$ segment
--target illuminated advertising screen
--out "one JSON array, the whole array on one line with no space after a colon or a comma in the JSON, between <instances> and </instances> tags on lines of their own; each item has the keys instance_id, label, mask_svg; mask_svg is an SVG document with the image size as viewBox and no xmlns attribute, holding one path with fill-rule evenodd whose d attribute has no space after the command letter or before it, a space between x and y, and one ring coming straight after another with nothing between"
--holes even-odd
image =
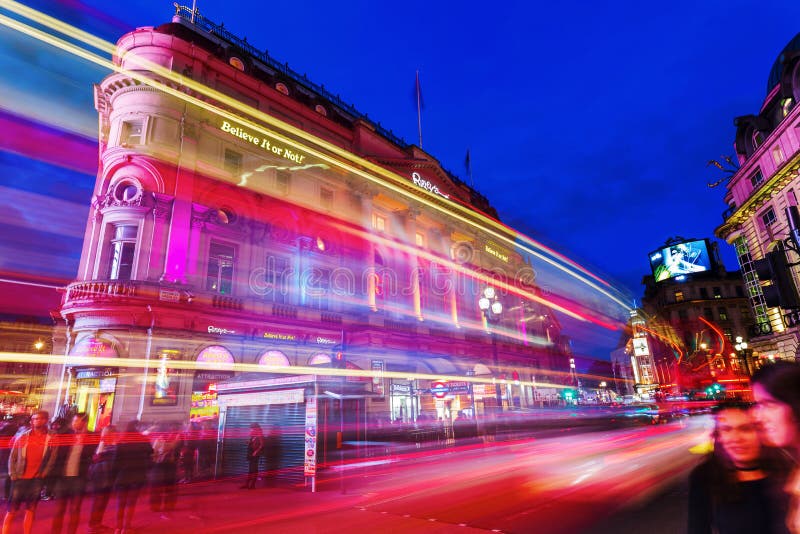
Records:
<instances>
[{"instance_id":1,"label":"illuminated advertising screen","mask_svg":"<svg viewBox=\"0 0 800 534\"><path fill-rule=\"evenodd\" d=\"M656 282L696 273L709 271L712 267L707 240L696 240L670 245L650 253L649 258L652 271Z\"/></svg>"}]
</instances>

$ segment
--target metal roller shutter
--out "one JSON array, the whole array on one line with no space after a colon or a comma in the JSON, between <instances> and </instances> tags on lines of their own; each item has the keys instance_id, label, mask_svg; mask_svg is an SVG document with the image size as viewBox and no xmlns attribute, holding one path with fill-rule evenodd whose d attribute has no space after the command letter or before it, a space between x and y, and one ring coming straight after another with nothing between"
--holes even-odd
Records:
<instances>
[{"instance_id":1,"label":"metal roller shutter","mask_svg":"<svg viewBox=\"0 0 800 534\"><path fill-rule=\"evenodd\" d=\"M230 406L227 411L222 442L222 474L226 477L246 476L248 468L246 453L251 423L257 423L263 428L266 437L269 428L273 433L273 446L268 445L271 439L267 438L268 447L266 463L262 459L261 470L275 470L277 483L303 483L305 403L294 403L292 404L276 404L252 406Z\"/></svg>"}]
</instances>

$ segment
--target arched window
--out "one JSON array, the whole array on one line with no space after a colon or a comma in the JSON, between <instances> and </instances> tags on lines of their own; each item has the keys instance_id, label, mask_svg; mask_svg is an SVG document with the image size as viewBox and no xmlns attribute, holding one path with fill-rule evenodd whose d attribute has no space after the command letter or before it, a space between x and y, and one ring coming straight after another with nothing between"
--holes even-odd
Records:
<instances>
[{"instance_id":1,"label":"arched window","mask_svg":"<svg viewBox=\"0 0 800 534\"><path fill-rule=\"evenodd\" d=\"M287 367L291 366L287 356L283 352L275 350L270 350L263 353L258 360L258 365L273 367Z\"/></svg>"}]
</instances>

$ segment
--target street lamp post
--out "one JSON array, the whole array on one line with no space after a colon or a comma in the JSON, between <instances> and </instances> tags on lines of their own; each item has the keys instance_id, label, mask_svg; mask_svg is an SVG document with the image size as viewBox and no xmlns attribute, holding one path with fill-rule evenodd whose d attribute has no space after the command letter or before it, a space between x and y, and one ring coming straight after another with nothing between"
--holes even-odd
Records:
<instances>
[{"instance_id":1,"label":"street lamp post","mask_svg":"<svg viewBox=\"0 0 800 534\"><path fill-rule=\"evenodd\" d=\"M737 336L735 339L736 342L735 347L739 360L744 364L743 367L748 376L752 375L747 357L748 344L743 340L742 336Z\"/></svg>"},{"instance_id":2,"label":"street lamp post","mask_svg":"<svg viewBox=\"0 0 800 534\"><path fill-rule=\"evenodd\" d=\"M499 370L498 361L498 351L495 331L488 326L498 320L503 310L503 307L493 287L486 287L483 291L481 297L478 302L479 307L483 314L487 322L488 331L491 337L493 352L493 361L496 372ZM495 378L495 388L497 407L498 412L502 412L502 393L498 382Z\"/></svg>"}]
</instances>

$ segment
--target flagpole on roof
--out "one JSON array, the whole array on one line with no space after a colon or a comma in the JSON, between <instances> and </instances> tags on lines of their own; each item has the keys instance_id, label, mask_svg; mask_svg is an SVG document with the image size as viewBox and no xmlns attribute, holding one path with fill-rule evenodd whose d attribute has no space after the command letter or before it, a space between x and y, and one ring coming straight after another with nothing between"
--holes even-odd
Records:
<instances>
[{"instance_id":1,"label":"flagpole on roof","mask_svg":"<svg viewBox=\"0 0 800 534\"><path fill-rule=\"evenodd\" d=\"M469 181L470 187L474 188L474 182L472 174L471 159L470 149L468 148L466 152L465 161L465 166L467 174Z\"/></svg>"},{"instance_id":2,"label":"flagpole on roof","mask_svg":"<svg viewBox=\"0 0 800 534\"><path fill-rule=\"evenodd\" d=\"M417 103L418 125L419 143L419 147L422 148L422 139L421 116L421 92L419 76L419 69L416 72L416 97Z\"/></svg>"}]
</instances>

